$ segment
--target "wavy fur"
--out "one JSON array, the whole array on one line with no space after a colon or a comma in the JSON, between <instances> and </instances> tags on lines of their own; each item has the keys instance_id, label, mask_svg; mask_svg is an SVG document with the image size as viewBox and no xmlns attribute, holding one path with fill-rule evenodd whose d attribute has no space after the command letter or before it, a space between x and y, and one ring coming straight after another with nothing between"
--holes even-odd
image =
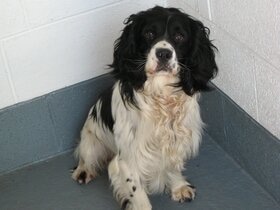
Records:
<instances>
[{"instance_id":1,"label":"wavy fur","mask_svg":"<svg viewBox=\"0 0 280 210\"><path fill-rule=\"evenodd\" d=\"M202 25L202 23L174 8L155 7L149 10L132 15L125 22L126 26L121 36L115 43L114 60L111 66L117 82L102 95L90 111L81 133L81 140L75 152L79 160L79 164L72 176L76 180L81 183L87 183L97 175L98 171L107 167L115 196L123 209L147 210L152 208L148 198L147 194L166 191L170 193L172 199L180 202L194 199L196 189L181 175L184 168L185 161L196 155L198 152L203 124L201 120L198 102L200 90L208 90L207 82L216 75L217 69L214 52L215 48L209 39L209 30Z\"/></svg>"}]
</instances>

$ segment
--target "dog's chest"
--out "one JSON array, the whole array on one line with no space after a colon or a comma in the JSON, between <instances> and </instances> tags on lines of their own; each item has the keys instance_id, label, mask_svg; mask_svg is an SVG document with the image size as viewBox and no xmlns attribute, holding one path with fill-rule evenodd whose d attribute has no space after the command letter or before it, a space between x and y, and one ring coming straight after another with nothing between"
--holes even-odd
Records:
<instances>
[{"instance_id":1,"label":"dog's chest","mask_svg":"<svg viewBox=\"0 0 280 210\"><path fill-rule=\"evenodd\" d=\"M179 93L169 96L154 95L149 97L149 106L150 108L148 116L148 120L150 120L151 127L152 127L150 135L146 142L148 148L153 147L153 151L158 154L159 159L157 160L178 167L182 166L186 151L185 148L187 144L188 140L191 136L191 130L187 128L185 124L185 120L187 112L187 105L188 99L186 95Z\"/></svg>"},{"instance_id":2,"label":"dog's chest","mask_svg":"<svg viewBox=\"0 0 280 210\"><path fill-rule=\"evenodd\" d=\"M181 171L184 167L184 161L192 155L194 146L193 136L194 132L193 127L189 122L193 122L196 120L190 120L191 116L200 110L196 109L193 109L193 104L196 104L196 99L188 96L183 93L177 92L177 93L167 96L152 94L146 95L141 93L137 99L141 108L134 115L135 120L133 120L137 126L134 130L135 134L129 143L127 153L129 155L131 162L131 167L136 167L137 172L140 176L142 181L156 191L163 191L166 175L169 171ZM154 190L147 190L152 192Z\"/></svg>"},{"instance_id":3,"label":"dog's chest","mask_svg":"<svg viewBox=\"0 0 280 210\"><path fill-rule=\"evenodd\" d=\"M149 125L146 130L142 132L145 136L139 143L138 149L142 152L138 152L143 156L137 158L139 169L139 174L141 174L142 179L147 185L147 191L151 192L162 191L164 188L166 180L166 172L177 170L179 171L183 169L185 159L189 140L191 137L191 131L185 126L185 118L187 113L186 98L182 95L175 95L177 96L167 97L153 96L153 98L149 97L150 104L148 105L149 109L145 120L143 121Z\"/></svg>"}]
</instances>

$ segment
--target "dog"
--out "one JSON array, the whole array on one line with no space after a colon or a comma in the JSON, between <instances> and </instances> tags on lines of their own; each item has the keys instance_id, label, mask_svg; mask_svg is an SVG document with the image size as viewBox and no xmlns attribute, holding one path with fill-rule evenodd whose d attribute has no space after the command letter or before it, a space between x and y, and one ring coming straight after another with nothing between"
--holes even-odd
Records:
<instances>
[{"instance_id":1,"label":"dog","mask_svg":"<svg viewBox=\"0 0 280 210\"><path fill-rule=\"evenodd\" d=\"M99 171L107 168L115 197L122 209L130 210L152 210L147 194L166 192L170 193L172 199L179 202L190 201L194 199L196 190L194 186L189 183L182 174L185 162L198 153L203 128L198 101L201 91L209 90L209 81L216 76L218 70L215 60L215 54L216 48L209 39L209 29L197 20L175 8L165 8L157 6L148 10L133 14L124 21L125 27L121 35L115 42L113 62L110 66L116 82L101 95L96 103L90 110L87 119L81 132L81 138L75 152L79 162L71 177L80 183L87 183L96 177Z\"/></svg>"}]
</instances>

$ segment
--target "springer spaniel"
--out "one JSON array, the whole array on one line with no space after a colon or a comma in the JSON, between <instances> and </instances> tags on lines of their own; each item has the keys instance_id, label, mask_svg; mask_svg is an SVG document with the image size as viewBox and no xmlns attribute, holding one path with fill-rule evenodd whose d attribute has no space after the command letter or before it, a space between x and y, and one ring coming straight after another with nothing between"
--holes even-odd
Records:
<instances>
[{"instance_id":1,"label":"springer spaniel","mask_svg":"<svg viewBox=\"0 0 280 210\"><path fill-rule=\"evenodd\" d=\"M199 21L175 8L165 8L157 6L151 9L134 14L125 20L125 27L119 39L116 40L114 50L114 59L111 65L112 73L116 79L115 84L104 92L89 112L88 117L81 132L81 139L75 153L79 160L78 165L71 176L80 183L87 183L97 176L98 171L107 168L115 196L123 210L152 210L147 194L156 193L164 191L170 193L172 199L180 202L193 200L195 196L195 188L185 178L182 174L185 162L198 153L200 143L203 124L201 120L198 100L200 91L209 90L208 83L216 74L218 70L215 60L215 47L209 39L209 30Z\"/></svg>"}]
</instances>

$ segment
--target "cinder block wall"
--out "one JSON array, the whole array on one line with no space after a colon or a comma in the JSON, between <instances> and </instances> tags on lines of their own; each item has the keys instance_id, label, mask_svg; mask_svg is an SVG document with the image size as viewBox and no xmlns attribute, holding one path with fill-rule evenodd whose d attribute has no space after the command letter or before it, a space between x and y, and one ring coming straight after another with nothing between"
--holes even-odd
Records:
<instances>
[{"instance_id":1,"label":"cinder block wall","mask_svg":"<svg viewBox=\"0 0 280 210\"><path fill-rule=\"evenodd\" d=\"M280 39L278 35L280 31L280 2L276 0L265 2L258 0L230 0L221 2L216 0L145 0L141 1L135 0L84 0L80 1L70 0L0 0L0 109L19 102L28 100L62 88L97 76L106 72L105 68L112 60L113 41L118 37L123 26L122 21L132 13L158 5L178 7L204 22L211 30L211 36L220 51L217 58L220 69L220 74L213 82L220 88L248 113L278 138L280 137L280 96L279 92L280 86Z\"/></svg>"},{"instance_id":2,"label":"cinder block wall","mask_svg":"<svg viewBox=\"0 0 280 210\"><path fill-rule=\"evenodd\" d=\"M217 57L220 72L214 83L257 121L277 137L280 138L280 58L280 0L274 0L267 1L257 0L229 0L225 1L215 0L168 0L167 6L180 7L190 14L204 22L211 30L211 38L219 49L219 53Z\"/></svg>"},{"instance_id":3,"label":"cinder block wall","mask_svg":"<svg viewBox=\"0 0 280 210\"><path fill-rule=\"evenodd\" d=\"M272 0L267 2L259 0L230 0L221 2L217 0L145 0L141 1L133 0L84 0L80 1L70 0L62 0L58 1L52 0L0 0L0 109L16 103L34 98L50 92L97 76L106 72L105 68L112 60L112 48L114 40L118 37L123 26L122 21L131 13L157 5L164 5L178 7L204 22L212 31L211 37L219 49L218 62L220 69L220 74L213 82L228 95L249 114L278 138L280 137L280 53L280 17L279 13L280 5L279 0Z\"/></svg>"},{"instance_id":4,"label":"cinder block wall","mask_svg":"<svg viewBox=\"0 0 280 210\"><path fill-rule=\"evenodd\" d=\"M50 92L97 76L105 72L106 65L112 62L112 49L114 40L119 36L120 32L123 27L122 23L125 18L132 13L154 6L155 4L162 5L164 1L160 0L151 1L147 0L140 1L136 0L50 0L0 0L0 109L16 103L37 97Z\"/></svg>"}]
</instances>

